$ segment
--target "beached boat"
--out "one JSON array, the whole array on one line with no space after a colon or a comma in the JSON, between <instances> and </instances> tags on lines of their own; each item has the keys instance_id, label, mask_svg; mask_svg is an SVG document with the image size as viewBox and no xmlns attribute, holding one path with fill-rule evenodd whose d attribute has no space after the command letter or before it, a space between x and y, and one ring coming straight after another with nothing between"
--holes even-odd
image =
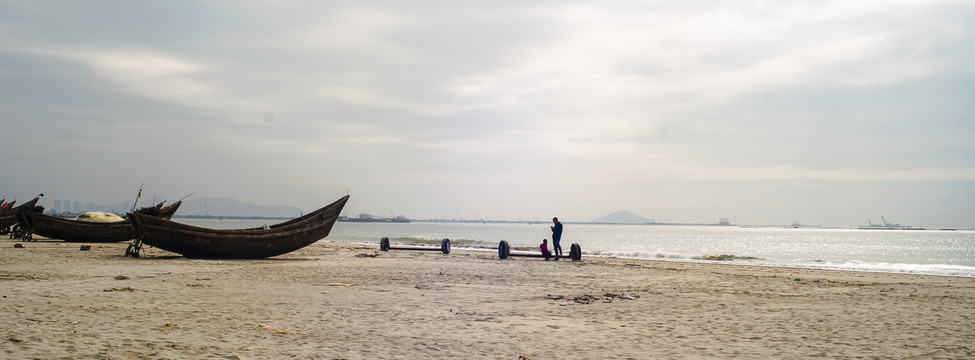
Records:
<instances>
[{"instance_id":1,"label":"beached boat","mask_svg":"<svg viewBox=\"0 0 975 360\"><path fill-rule=\"evenodd\" d=\"M9 203L7 203L4 198L1 202L3 203L3 207L0 207L0 234L6 234L9 230L10 226L16 224L17 220L16 214L13 209L13 205L17 202L13 201Z\"/></svg>"},{"instance_id":2,"label":"beached boat","mask_svg":"<svg viewBox=\"0 0 975 360\"><path fill-rule=\"evenodd\" d=\"M27 211L34 208L42 195L42 194L25 203L15 207L7 207L0 211L0 234L6 234L10 232L10 227L18 223L18 215L20 212Z\"/></svg>"},{"instance_id":3,"label":"beached boat","mask_svg":"<svg viewBox=\"0 0 975 360\"><path fill-rule=\"evenodd\" d=\"M2 213L13 208L16 203L16 200L9 202L7 202L5 198L1 199L0 200L0 213Z\"/></svg>"},{"instance_id":4,"label":"beached boat","mask_svg":"<svg viewBox=\"0 0 975 360\"><path fill-rule=\"evenodd\" d=\"M24 240L31 240L34 234L43 236L52 239L57 239L69 242L90 242L97 243L120 242L135 239L139 235L128 219L114 222L98 222L84 221L59 217L36 212L24 211L19 215L21 227L25 232ZM168 220L172 218L183 201L178 201L166 207L161 203L151 206L138 209L136 213Z\"/></svg>"},{"instance_id":5,"label":"beached boat","mask_svg":"<svg viewBox=\"0 0 975 360\"><path fill-rule=\"evenodd\" d=\"M243 229L215 229L199 227L159 219L139 214L130 214L129 217L141 235L126 251L126 255L138 256L143 244L149 245L189 257L200 258L248 259L272 257L297 250L321 240L327 236L340 214L350 196L346 195L333 203L303 216L281 223L262 227Z\"/></svg>"}]
</instances>

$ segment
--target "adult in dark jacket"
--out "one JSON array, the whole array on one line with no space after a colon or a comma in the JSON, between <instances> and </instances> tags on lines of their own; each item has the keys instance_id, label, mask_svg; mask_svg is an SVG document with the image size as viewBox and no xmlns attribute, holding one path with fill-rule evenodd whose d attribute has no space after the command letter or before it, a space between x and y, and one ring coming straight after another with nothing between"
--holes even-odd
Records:
<instances>
[{"instance_id":1,"label":"adult in dark jacket","mask_svg":"<svg viewBox=\"0 0 975 360\"><path fill-rule=\"evenodd\" d=\"M562 255L562 249L560 245L561 236L563 231L563 225L559 221L557 217L553 217L553 221L554 225L550 227L552 230L553 246L553 250L556 256L557 257Z\"/></svg>"}]
</instances>

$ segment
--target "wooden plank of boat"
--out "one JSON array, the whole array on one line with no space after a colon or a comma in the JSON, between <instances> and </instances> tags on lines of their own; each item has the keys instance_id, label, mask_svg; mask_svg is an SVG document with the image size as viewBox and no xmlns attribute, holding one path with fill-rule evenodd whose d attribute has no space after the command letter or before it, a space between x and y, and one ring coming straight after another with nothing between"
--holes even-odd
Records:
<instances>
[{"instance_id":1,"label":"wooden plank of boat","mask_svg":"<svg viewBox=\"0 0 975 360\"><path fill-rule=\"evenodd\" d=\"M125 254L137 254L143 243L189 257L202 258L243 259L264 258L280 255L294 251L326 238L350 196L346 195L333 203L298 218L270 226L244 229L215 229L200 227L158 219L135 213L128 215L141 235Z\"/></svg>"},{"instance_id":2,"label":"wooden plank of boat","mask_svg":"<svg viewBox=\"0 0 975 360\"><path fill-rule=\"evenodd\" d=\"M129 220L114 222L91 222L63 218L30 211L20 213L20 222L26 233L29 240L34 234L53 239L63 240L67 242L84 242L103 243L128 241L138 237L138 233ZM159 205L140 209L138 213L144 211L149 213L156 214L165 219L171 219L181 204L181 200L166 207Z\"/></svg>"}]
</instances>

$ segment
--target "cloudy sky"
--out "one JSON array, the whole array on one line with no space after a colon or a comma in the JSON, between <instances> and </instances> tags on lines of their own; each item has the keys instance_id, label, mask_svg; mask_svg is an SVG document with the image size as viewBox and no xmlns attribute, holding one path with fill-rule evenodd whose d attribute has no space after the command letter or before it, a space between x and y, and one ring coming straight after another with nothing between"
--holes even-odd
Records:
<instances>
[{"instance_id":1,"label":"cloudy sky","mask_svg":"<svg viewBox=\"0 0 975 360\"><path fill-rule=\"evenodd\" d=\"M61 198L107 204L131 199L142 182L145 194L167 199L225 197L253 203L314 209L350 193L346 213L401 214L415 218L560 219L585 222L621 209L661 221L716 223L721 216L739 224L787 224L860 225L880 218L914 226L975 228L975 3L968 1L438 1L234 1L0 1L0 194L24 200L44 191L46 203Z\"/></svg>"}]
</instances>

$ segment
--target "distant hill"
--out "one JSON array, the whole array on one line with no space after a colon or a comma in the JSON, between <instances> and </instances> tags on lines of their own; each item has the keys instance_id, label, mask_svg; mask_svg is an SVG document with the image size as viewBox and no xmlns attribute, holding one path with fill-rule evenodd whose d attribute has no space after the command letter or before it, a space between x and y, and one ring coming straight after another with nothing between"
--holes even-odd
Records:
<instances>
[{"instance_id":1,"label":"distant hill","mask_svg":"<svg viewBox=\"0 0 975 360\"><path fill-rule=\"evenodd\" d=\"M258 217L293 218L300 216L302 214L302 210L298 208L289 206L270 206L247 203L232 199L222 198L208 198L204 199L185 199L175 216L196 216L200 215L221 216Z\"/></svg>"},{"instance_id":2,"label":"distant hill","mask_svg":"<svg viewBox=\"0 0 975 360\"><path fill-rule=\"evenodd\" d=\"M590 222L599 223L606 223L629 224L638 224L653 223L654 220L641 217L629 211L621 210L593 220Z\"/></svg>"}]
</instances>

